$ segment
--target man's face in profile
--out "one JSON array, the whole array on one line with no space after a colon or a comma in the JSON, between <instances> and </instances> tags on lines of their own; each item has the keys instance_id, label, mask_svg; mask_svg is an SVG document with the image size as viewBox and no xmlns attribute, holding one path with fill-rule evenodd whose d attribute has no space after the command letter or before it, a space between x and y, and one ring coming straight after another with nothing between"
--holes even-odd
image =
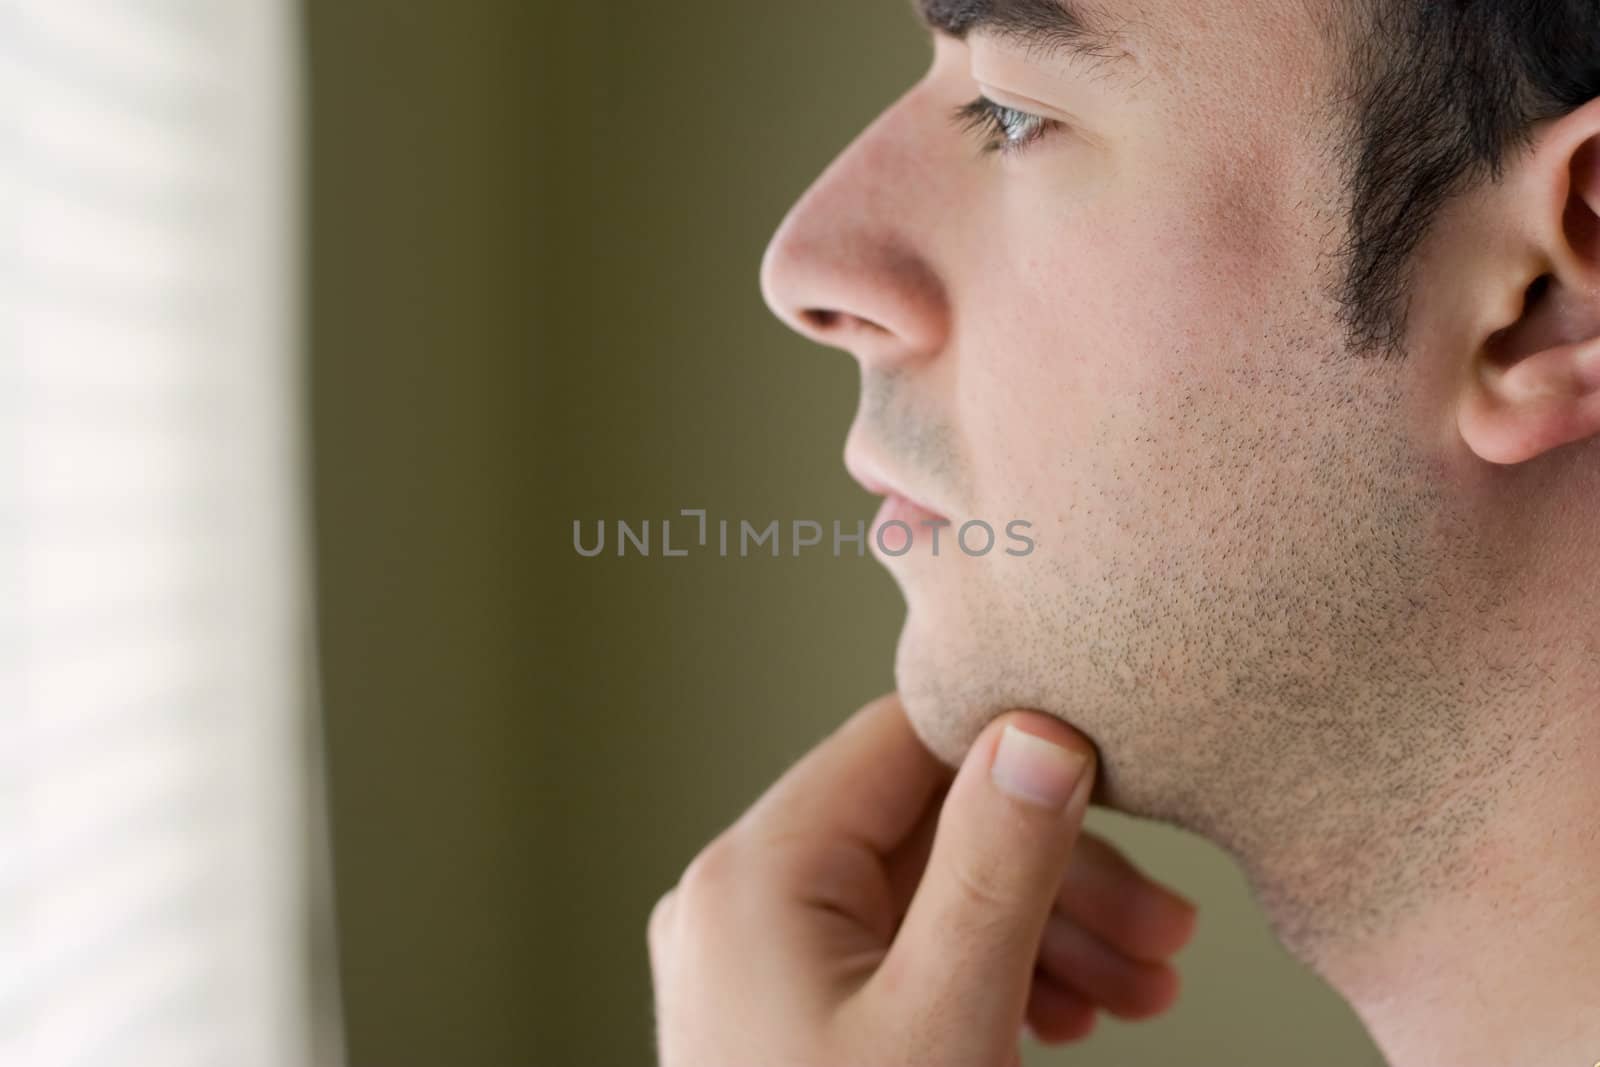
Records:
<instances>
[{"instance_id":1,"label":"man's face in profile","mask_svg":"<svg viewBox=\"0 0 1600 1067\"><path fill-rule=\"evenodd\" d=\"M768 304L793 328L858 360L863 386L844 461L859 483L886 498L872 542L908 604L895 662L906 748L961 764L951 796L983 774L1010 709L1063 719L1098 746L1097 800L1194 831L1232 853L1282 944L1346 995L1398 1063L1566 1063L1593 1033L1594 939L1600 637L1596 632L1600 401L1600 17L1591 4L1553 0L919 0L935 44L929 72L861 133L793 208L770 244L761 275ZM1021 861L981 856L953 894L998 913L1017 896L973 886L972 870L1005 874ZM723 875L726 894L700 894L707 938L748 879ZM792 815L772 840L818 839L796 795L779 789ZM994 551L988 536L1022 523L1033 552ZM852 814L885 817L885 791L848 794ZM852 782L896 778L884 759L849 764ZM961 973L964 962L941 957L913 973Z\"/></svg>"},{"instance_id":2,"label":"man's face in profile","mask_svg":"<svg viewBox=\"0 0 1600 1067\"><path fill-rule=\"evenodd\" d=\"M948 519L936 559L927 527L904 556L885 558L909 605L897 657L897 683L923 740L952 762L1002 708L1035 707L1074 723L1102 748L1107 803L1200 828L1227 845L1264 824L1231 819L1228 809L1272 803L1307 827L1299 801L1342 765L1373 788L1425 789L1428 771L1403 756L1408 734L1446 742L1466 730L1445 675L1482 650L1471 624L1506 585L1477 542L1470 497L1440 491L1469 468L1440 379L1457 371L1432 356L1427 288L1451 257L1449 205L1415 253L1406 330L1387 347L1357 343L1342 290L1352 258L1347 50L1332 2L1104 0L1075 14L1051 0L987 4L929 0L922 12L936 30L932 67L814 183L774 237L762 273L769 304L798 331L853 353L862 368L862 401L848 440L846 462L864 485L911 499L886 516ZM961 553L953 534L970 519L1031 522L1034 553Z\"/></svg>"}]
</instances>

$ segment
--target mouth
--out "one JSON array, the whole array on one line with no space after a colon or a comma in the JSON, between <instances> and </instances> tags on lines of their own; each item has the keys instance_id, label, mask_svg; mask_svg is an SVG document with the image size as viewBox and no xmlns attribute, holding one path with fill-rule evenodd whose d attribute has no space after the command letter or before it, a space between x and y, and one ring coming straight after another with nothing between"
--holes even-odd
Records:
<instances>
[{"instance_id":1,"label":"mouth","mask_svg":"<svg viewBox=\"0 0 1600 1067\"><path fill-rule=\"evenodd\" d=\"M869 534L874 549L891 556L902 556L916 541L935 537L951 522L947 516L903 488L871 460L858 451L852 450L846 455L845 465L852 478L868 492L883 498L881 506L873 520Z\"/></svg>"}]
</instances>

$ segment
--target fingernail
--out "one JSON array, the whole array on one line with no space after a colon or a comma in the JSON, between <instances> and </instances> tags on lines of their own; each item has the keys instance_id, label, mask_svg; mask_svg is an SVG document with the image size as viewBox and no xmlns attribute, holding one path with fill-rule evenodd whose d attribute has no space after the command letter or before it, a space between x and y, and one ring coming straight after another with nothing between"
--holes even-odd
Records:
<instances>
[{"instance_id":1,"label":"fingernail","mask_svg":"<svg viewBox=\"0 0 1600 1067\"><path fill-rule=\"evenodd\" d=\"M1066 807L1088 764L1088 756L1082 752L1066 748L1007 724L1000 739L991 768L991 779L1001 792L1031 805L1058 810Z\"/></svg>"}]
</instances>

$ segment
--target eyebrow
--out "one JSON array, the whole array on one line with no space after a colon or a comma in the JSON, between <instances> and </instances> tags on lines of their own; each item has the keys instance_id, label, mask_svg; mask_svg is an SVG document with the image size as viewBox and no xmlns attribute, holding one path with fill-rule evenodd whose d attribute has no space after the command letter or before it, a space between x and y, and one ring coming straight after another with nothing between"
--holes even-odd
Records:
<instances>
[{"instance_id":1,"label":"eyebrow","mask_svg":"<svg viewBox=\"0 0 1600 1067\"><path fill-rule=\"evenodd\" d=\"M913 0L919 16L933 30L961 40L973 32L985 32L1048 52L1104 62L1131 59L1122 33L1109 27L1069 0Z\"/></svg>"}]
</instances>

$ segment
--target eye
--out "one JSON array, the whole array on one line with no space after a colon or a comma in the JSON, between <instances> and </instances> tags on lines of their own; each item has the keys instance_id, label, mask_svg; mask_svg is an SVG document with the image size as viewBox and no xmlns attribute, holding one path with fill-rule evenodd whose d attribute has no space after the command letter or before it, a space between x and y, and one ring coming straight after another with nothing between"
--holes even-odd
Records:
<instances>
[{"instance_id":1,"label":"eye","mask_svg":"<svg viewBox=\"0 0 1600 1067\"><path fill-rule=\"evenodd\" d=\"M999 104L981 95L976 100L956 108L953 117L958 126L979 137L982 152L1006 155L1020 152L1031 146L1060 125L1057 121Z\"/></svg>"}]
</instances>

